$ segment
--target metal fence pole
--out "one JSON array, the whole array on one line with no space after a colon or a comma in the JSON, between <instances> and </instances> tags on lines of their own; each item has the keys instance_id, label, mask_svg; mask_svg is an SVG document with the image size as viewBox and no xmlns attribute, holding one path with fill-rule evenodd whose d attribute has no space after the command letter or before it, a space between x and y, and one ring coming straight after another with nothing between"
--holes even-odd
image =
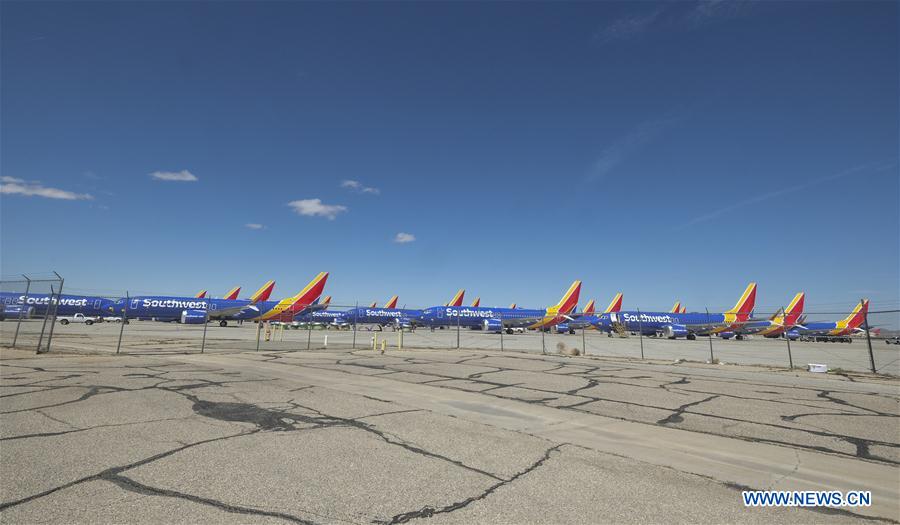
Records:
<instances>
[{"instance_id":1,"label":"metal fence pole","mask_svg":"<svg viewBox=\"0 0 900 525\"><path fill-rule=\"evenodd\" d=\"M542 354L546 354L545 339L545 329L542 322L541 322L541 327L540 325L539 329L541 333L542 349Z\"/></svg>"},{"instance_id":2,"label":"metal fence pole","mask_svg":"<svg viewBox=\"0 0 900 525\"><path fill-rule=\"evenodd\" d=\"M637 309L639 325L639 329L640 351L642 360L645 358L644 355L643 337L642 320L642 315L639 309ZM627 321L625 324L625 328L627 331Z\"/></svg>"},{"instance_id":3,"label":"metal fence pole","mask_svg":"<svg viewBox=\"0 0 900 525\"><path fill-rule=\"evenodd\" d=\"M500 348L502 353L504 350L504 336L503 336L505 329L504 331L503 318L501 314L500 317Z\"/></svg>"},{"instance_id":4,"label":"metal fence pole","mask_svg":"<svg viewBox=\"0 0 900 525\"><path fill-rule=\"evenodd\" d=\"M356 345L357 331L358 307L358 301L356 301L354 310L353 323L353 337L352 348L355 349Z\"/></svg>"},{"instance_id":5,"label":"metal fence pole","mask_svg":"<svg viewBox=\"0 0 900 525\"><path fill-rule=\"evenodd\" d=\"M27 276L23 274L23 277L27 280L25 295L24 293L23 303L18 315L18 319L15 333L14 338L11 346L15 349L21 322L23 314L27 311L27 302L30 289L30 285L31 281Z\"/></svg>"},{"instance_id":6,"label":"metal fence pole","mask_svg":"<svg viewBox=\"0 0 900 525\"><path fill-rule=\"evenodd\" d=\"M120 322L120 332L117 344L116 354L119 354L123 337L124 327L128 320L127 310L130 300L129 293L130 292L126 291L124 306L122 310L122 314Z\"/></svg>"},{"instance_id":7,"label":"metal fence pole","mask_svg":"<svg viewBox=\"0 0 900 525\"><path fill-rule=\"evenodd\" d=\"M262 320L261 315L257 318L256 323L257 328L256 333L256 352L258 352L260 347L260 339L262 327Z\"/></svg>"},{"instance_id":8,"label":"metal fence pole","mask_svg":"<svg viewBox=\"0 0 900 525\"><path fill-rule=\"evenodd\" d=\"M51 292L48 298L48 304L47 309L44 313L44 318L42 324L41 333L40 333L36 349L36 353L41 353L41 347L43 340L44 333L46 329L46 325L49 315L50 301L51 303L54 291L53 285L50 285Z\"/></svg>"},{"instance_id":9,"label":"metal fence pole","mask_svg":"<svg viewBox=\"0 0 900 525\"><path fill-rule=\"evenodd\" d=\"M710 351L710 364L713 364L715 360L713 352L712 331L710 324L710 316L708 308L706 308L707 328L708 336Z\"/></svg>"},{"instance_id":10,"label":"metal fence pole","mask_svg":"<svg viewBox=\"0 0 900 525\"><path fill-rule=\"evenodd\" d=\"M205 344L207 329L209 321L209 313L210 303L212 299L206 299L205 315L205 319L203 332L201 346L201 353L204 353L205 348Z\"/></svg>"},{"instance_id":11,"label":"metal fence pole","mask_svg":"<svg viewBox=\"0 0 900 525\"><path fill-rule=\"evenodd\" d=\"M51 350L52 339L54 331L56 319L57 317L58 307L61 300L61 294L63 289L64 283L64 279L59 274L54 271L53 273L60 279L60 284L59 289L57 293L57 300L53 303L51 295L51 304L53 311L51 318L50 325L50 331L48 335L47 352Z\"/></svg>"},{"instance_id":12,"label":"metal fence pole","mask_svg":"<svg viewBox=\"0 0 900 525\"><path fill-rule=\"evenodd\" d=\"M865 309L865 300L861 298L860 304L863 309L864 313L864 323L867 343L870 360L871 371L873 374L877 372L874 357L871 341L868 319L868 312L866 307Z\"/></svg>"},{"instance_id":13,"label":"metal fence pole","mask_svg":"<svg viewBox=\"0 0 900 525\"><path fill-rule=\"evenodd\" d=\"M460 349L460 331L461 319L460 312L461 311L457 310L457 316L456 314L457 322L457 334L456 349Z\"/></svg>"},{"instance_id":14,"label":"metal fence pole","mask_svg":"<svg viewBox=\"0 0 900 525\"><path fill-rule=\"evenodd\" d=\"M307 345L307 350L311 350L311 337L312 325L311 318L307 320L307 330L308 334Z\"/></svg>"},{"instance_id":15,"label":"metal fence pole","mask_svg":"<svg viewBox=\"0 0 900 525\"><path fill-rule=\"evenodd\" d=\"M582 324L581 330L582 340L582 347L583 347L582 351L582 355L586 355L586 343L585 332L585 328Z\"/></svg>"},{"instance_id":16,"label":"metal fence pole","mask_svg":"<svg viewBox=\"0 0 900 525\"><path fill-rule=\"evenodd\" d=\"M783 331L783 335L786 341L789 360L789 365L790 369L794 369L793 364L791 348L790 343L790 338L788 334L788 327L784 324ZM784 309L782 310L785 312L788 310Z\"/></svg>"}]
</instances>

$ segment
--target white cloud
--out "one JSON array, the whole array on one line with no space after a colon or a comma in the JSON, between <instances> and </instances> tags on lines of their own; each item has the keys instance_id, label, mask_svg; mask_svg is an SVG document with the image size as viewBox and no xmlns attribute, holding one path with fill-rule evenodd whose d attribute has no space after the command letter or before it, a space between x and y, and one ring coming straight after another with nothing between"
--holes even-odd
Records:
<instances>
[{"instance_id":1,"label":"white cloud","mask_svg":"<svg viewBox=\"0 0 900 525\"><path fill-rule=\"evenodd\" d=\"M413 234L402 232L400 232L395 235L394 242L397 243L408 243L413 242L417 239Z\"/></svg>"},{"instance_id":2,"label":"white cloud","mask_svg":"<svg viewBox=\"0 0 900 525\"><path fill-rule=\"evenodd\" d=\"M354 180L343 180L341 183L341 187L360 193L372 194L376 195L380 194L380 190L377 188L364 186L363 184L358 181Z\"/></svg>"},{"instance_id":3,"label":"white cloud","mask_svg":"<svg viewBox=\"0 0 900 525\"><path fill-rule=\"evenodd\" d=\"M246 226L245 227L252 230L261 230L265 228L265 226L261 224L257 223L248 223L244 225Z\"/></svg>"},{"instance_id":4,"label":"white cloud","mask_svg":"<svg viewBox=\"0 0 900 525\"><path fill-rule=\"evenodd\" d=\"M3 176L0 179L0 194L13 195L36 196L53 199L68 200L92 200L94 196L87 194L77 193L61 189L43 186L39 181L27 181L13 177Z\"/></svg>"},{"instance_id":5,"label":"white cloud","mask_svg":"<svg viewBox=\"0 0 900 525\"><path fill-rule=\"evenodd\" d=\"M651 33L694 30L706 25L739 17L749 13L758 2L752 2L748 0L701 0L697 2L667 2L654 11L628 15L612 20L599 29L593 36L595 40L605 43L637 38L647 33Z\"/></svg>"},{"instance_id":6,"label":"white cloud","mask_svg":"<svg viewBox=\"0 0 900 525\"><path fill-rule=\"evenodd\" d=\"M651 25L658 19L663 10L658 8L657 10L647 14L632 15L615 20L607 26L598 31L597 38L605 42L617 40L622 40L634 37L648 30Z\"/></svg>"},{"instance_id":7,"label":"white cloud","mask_svg":"<svg viewBox=\"0 0 900 525\"><path fill-rule=\"evenodd\" d=\"M156 180L167 181L190 182L194 182L200 180L196 176L187 170L183 170L179 172L175 172L157 171L150 174L150 177Z\"/></svg>"},{"instance_id":8,"label":"white cloud","mask_svg":"<svg viewBox=\"0 0 900 525\"><path fill-rule=\"evenodd\" d=\"M661 132L681 119L678 115L671 114L662 118L642 123L603 149L586 177L587 182L602 180L616 167L643 146L652 140Z\"/></svg>"},{"instance_id":9,"label":"white cloud","mask_svg":"<svg viewBox=\"0 0 900 525\"><path fill-rule=\"evenodd\" d=\"M334 220L339 213L346 212L348 208L341 205L331 205L323 204L321 200L317 198L315 199L310 199L296 200L288 203L294 210L297 214L305 216L319 216L328 218L330 220Z\"/></svg>"}]
</instances>

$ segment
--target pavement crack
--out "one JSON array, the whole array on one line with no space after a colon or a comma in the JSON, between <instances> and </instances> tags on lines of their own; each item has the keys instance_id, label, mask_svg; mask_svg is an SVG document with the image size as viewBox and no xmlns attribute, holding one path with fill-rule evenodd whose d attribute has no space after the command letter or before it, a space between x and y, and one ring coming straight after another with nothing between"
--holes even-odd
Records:
<instances>
[{"instance_id":1,"label":"pavement crack","mask_svg":"<svg viewBox=\"0 0 900 525\"><path fill-rule=\"evenodd\" d=\"M552 453L558 451L566 444L562 443L548 449L537 461L508 479L503 479L489 487L479 494L451 504L443 507L426 506L418 510L408 512L395 515L389 520L376 520L372 523L388 525L394 525L408 522L414 519L429 518L438 514L450 513L466 507L475 502L485 499L499 489L512 483L535 470L545 463L550 457Z\"/></svg>"},{"instance_id":2,"label":"pavement crack","mask_svg":"<svg viewBox=\"0 0 900 525\"><path fill-rule=\"evenodd\" d=\"M682 414L687 410L685 409L710 401L719 397L717 394L703 399L682 405L675 409L672 414L665 418L657 421L657 424L664 425L683 422Z\"/></svg>"}]
</instances>

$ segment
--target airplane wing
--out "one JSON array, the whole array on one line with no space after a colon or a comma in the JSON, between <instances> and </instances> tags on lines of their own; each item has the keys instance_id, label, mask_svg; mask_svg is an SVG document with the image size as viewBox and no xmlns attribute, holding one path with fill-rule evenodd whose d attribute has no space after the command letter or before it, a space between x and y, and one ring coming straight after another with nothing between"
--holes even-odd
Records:
<instances>
[{"instance_id":1,"label":"airplane wing","mask_svg":"<svg viewBox=\"0 0 900 525\"><path fill-rule=\"evenodd\" d=\"M219 319L232 316L237 315L246 311L253 311L259 314L259 308L252 304L245 304L247 305L235 306L236 307L218 309L209 311L209 319Z\"/></svg>"}]
</instances>

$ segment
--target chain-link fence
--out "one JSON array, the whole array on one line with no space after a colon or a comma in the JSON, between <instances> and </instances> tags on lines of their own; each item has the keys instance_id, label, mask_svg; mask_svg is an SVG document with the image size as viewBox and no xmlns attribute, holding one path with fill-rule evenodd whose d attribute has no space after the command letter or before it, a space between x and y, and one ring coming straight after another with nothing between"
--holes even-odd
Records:
<instances>
[{"instance_id":1,"label":"chain-link fence","mask_svg":"<svg viewBox=\"0 0 900 525\"><path fill-rule=\"evenodd\" d=\"M75 303L75 299L63 294L64 279L54 272L50 275L23 275L19 278L0 280L0 344L10 347L33 350L39 353L49 351L53 342L57 315L68 309L82 306Z\"/></svg>"},{"instance_id":2,"label":"chain-link fence","mask_svg":"<svg viewBox=\"0 0 900 525\"><path fill-rule=\"evenodd\" d=\"M546 315L545 309L465 307L383 308L359 306L355 301L305 307L293 306L274 315L278 301L260 302L136 294L78 295L75 289L63 294L63 278L55 276L51 279L2 280L3 302L2 345L46 351L52 347L62 351L155 354L262 351L394 350L398 349L479 350L593 356L675 362L682 361L803 368L821 364L833 371L874 372L900 376L900 309L872 309L854 318L851 311L812 311L795 318L784 318L784 308L768 312L753 311L737 321L705 308L676 314L648 308L589 314L577 311L566 315Z\"/></svg>"}]
</instances>

